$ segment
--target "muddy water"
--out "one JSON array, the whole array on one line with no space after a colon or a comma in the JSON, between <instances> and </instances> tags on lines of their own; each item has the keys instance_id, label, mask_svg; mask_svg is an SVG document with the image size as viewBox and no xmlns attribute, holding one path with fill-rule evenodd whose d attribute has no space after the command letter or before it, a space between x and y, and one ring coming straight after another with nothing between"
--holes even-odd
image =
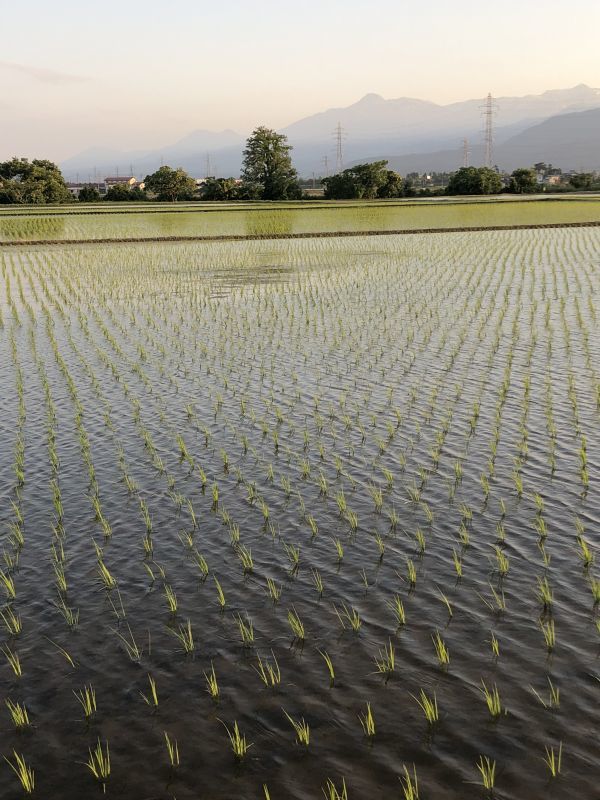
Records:
<instances>
[{"instance_id":1,"label":"muddy water","mask_svg":"<svg viewBox=\"0 0 600 800\"><path fill-rule=\"evenodd\" d=\"M0 718L2 754L22 753L35 771L37 797L73 800L101 793L85 764L90 746L108 741L112 761L105 793L116 798L262 798L265 783L272 798L320 798L328 777L351 798L401 797L403 766L416 770L421 798L485 797L476 764L482 754L496 762L496 796L505 798L598 797L599 632L590 584L599 567L585 566L578 531L593 552L599 551L599 234L594 228L402 237L279 242L15 249L2 252L0 367L2 537L17 595L9 605L23 620L18 637L2 630L3 645L21 657L21 678L0 655L0 699L25 702L32 726L17 733L6 709ZM226 730L236 721L252 746L241 764L232 756ZM96 690L97 712L87 725L74 693L87 685ZM438 699L439 721L430 728L414 698L423 690ZM256 671L259 656L280 667L281 683L266 688ZM391 642L396 670L387 678L377 673L375 658ZM196 649L186 656L172 631L190 620ZM482 682L500 692L502 714L494 721L481 691ZM562 741L562 775L552 780L543 758ZM1 797L23 796L7 764L0 771ZM284 711L310 726L310 746L299 745ZM357 719L370 702L377 730L370 742ZM450 663L440 667L431 640L438 631L448 646ZM293 608L305 625L305 641L294 640L286 617ZM180 766L169 768L164 731L179 742ZM155 679L160 703L154 714L139 694L148 694L148 673ZM548 702L548 678L560 691L560 708L544 708L531 686ZM536 592L544 576L553 591L552 609L544 611ZM213 665L220 685L218 703L209 698L204 678ZM253 622L254 643L242 645L237 616ZM52 545L67 575L67 591L57 588ZM339 624L345 606L361 616L360 630ZM549 652L539 623L555 622L556 645ZM397 594L404 604L406 623L399 627L389 604ZM110 591L98 579L99 556L118 585ZM153 556L144 553L147 531L141 500L150 513ZM239 554L242 546L251 551L254 569L244 574ZM72 630L58 607L62 602L80 615ZM209 574L203 581L190 545L208 562ZM166 607L165 583L177 594L176 615ZM267 596L267 577L282 589L277 604ZM333 687L320 651L328 653L336 670ZM92 498L96 497L112 534L106 537ZM24 450L23 482L14 475L20 446ZM508 573L501 577L496 547L508 558ZM298 569L291 569L289 545L300 548ZM214 576L221 583L227 606L219 608ZM60 486L62 529L52 499ZM314 569L323 577L323 595L315 591ZM132 660L120 635L140 650ZM416 584L408 580L407 559L415 566ZM14 524L23 531L22 546L14 540Z\"/></svg>"}]
</instances>

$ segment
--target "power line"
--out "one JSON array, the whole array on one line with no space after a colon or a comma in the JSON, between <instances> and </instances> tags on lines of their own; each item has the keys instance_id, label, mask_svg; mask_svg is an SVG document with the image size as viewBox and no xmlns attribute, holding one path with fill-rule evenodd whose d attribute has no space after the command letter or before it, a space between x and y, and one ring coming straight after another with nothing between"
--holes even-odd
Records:
<instances>
[{"instance_id":1,"label":"power line","mask_svg":"<svg viewBox=\"0 0 600 800\"><path fill-rule=\"evenodd\" d=\"M463 167L469 167L469 159L470 153L469 142L467 138L463 138L462 143L463 141Z\"/></svg>"},{"instance_id":2,"label":"power line","mask_svg":"<svg viewBox=\"0 0 600 800\"><path fill-rule=\"evenodd\" d=\"M346 136L346 132L342 127L339 121L333 133L336 143L336 172L339 173L343 171L343 140Z\"/></svg>"},{"instance_id":3,"label":"power line","mask_svg":"<svg viewBox=\"0 0 600 800\"><path fill-rule=\"evenodd\" d=\"M489 92L481 107L484 124L484 128L485 166L491 168L493 164L494 125L494 118L497 110L497 106L491 94Z\"/></svg>"}]
</instances>

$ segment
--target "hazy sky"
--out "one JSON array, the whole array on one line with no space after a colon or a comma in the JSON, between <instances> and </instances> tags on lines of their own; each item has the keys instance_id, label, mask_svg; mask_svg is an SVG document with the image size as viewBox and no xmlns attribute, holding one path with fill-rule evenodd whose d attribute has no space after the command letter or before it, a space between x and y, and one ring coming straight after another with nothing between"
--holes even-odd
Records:
<instances>
[{"instance_id":1,"label":"hazy sky","mask_svg":"<svg viewBox=\"0 0 600 800\"><path fill-rule=\"evenodd\" d=\"M370 91L389 97L411 96L443 103L487 95L520 95L585 83L600 88L600 61L597 42L600 25L600 0L503 0L493 5L485 0L369 0L219 0L93 0L0 0L0 160L14 154L62 159L94 144L122 149L146 149L168 144L198 128L217 130L232 128L244 134L259 123L279 128L303 116L331 107L348 105Z\"/></svg>"}]
</instances>

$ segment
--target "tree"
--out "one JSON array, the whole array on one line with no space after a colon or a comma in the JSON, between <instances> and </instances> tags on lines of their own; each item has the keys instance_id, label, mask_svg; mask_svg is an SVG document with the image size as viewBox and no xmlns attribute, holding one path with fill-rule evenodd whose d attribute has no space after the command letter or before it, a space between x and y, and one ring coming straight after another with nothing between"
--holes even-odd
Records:
<instances>
[{"instance_id":1,"label":"tree","mask_svg":"<svg viewBox=\"0 0 600 800\"><path fill-rule=\"evenodd\" d=\"M238 184L234 178L217 178L211 177L206 179L200 190L201 199L211 201L222 201L238 199L239 188Z\"/></svg>"},{"instance_id":2,"label":"tree","mask_svg":"<svg viewBox=\"0 0 600 800\"><path fill-rule=\"evenodd\" d=\"M297 172L292 165L290 153L292 148L287 142L287 137L263 126L255 129L247 141L243 156L242 179L244 186L252 187L251 193L258 193L261 200L272 200L299 199L302 195L298 180Z\"/></svg>"},{"instance_id":3,"label":"tree","mask_svg":"<svg viewBox=\"0 0 600 800\"><path fill-rule=\"evenodd\" d=\"M576 189L583 190L588 190L592 188L593 180L594 176L590 173L577 173L570 176L569 180L569 184Z\"/></svg>"},{"instance_id":4,"label":"tree","mask_svg":"<svg viewBox=\"0 0 600 800\"><path fill-rule=\"evenodd\" d=\"M80 190L78 196L78 200L81 202L97 202L100 198L100 194L98 190L94 185L90 184L85 184Z\"/></svg>"},{"instance_id":5,"label":"tree","mask_svg":"<svg viewBox=\"0 0 600 800\"><path fill-rule=\"evenodd\" d=\"M392 170L386 170L386 178L383 184L379 186L377 193L377 197L382 198L397 198L403 196L404 192L404 183L401 175Z\"/></svg>"},{"instance_id":6,"label":"tree","mask_svg":"<svg viewBox=\"0 0 600 800\"><path fill-rule=\"evenodd\" d=\"M157 171L146 177L144 181L146 190L157 196L157 200L164 200L174 202L178 200L193 199L196 189L196 185L195 180L188 175L182 168L173 169L168 166L161 166Z\"/></svg>"},{"instance_id":7,"label":"tree","mask_svg":"<svg viewBox=\"0 0 600 800\"><path fill-rule=\"evenodd\" d=\"M323 178L322 183L325 188L324 196L329 199L365 199L397 197L402 196L403 184L401 176L393 171L387 169L387 160L383 160L374 162L356 165L337 174Z\"/></svg>"},{"instance_id":8,"label":"tree","mask_svg":"<svg viewBox=\"0 0 600 800\"><path fill-rule=\"evenodd\" d=\"M519 168L512 171L509 187L509 191L516 194L531 193L538 191L537 176L535 170L530 168Z\"/></svg>"},{"instance_id":9,"label":"tree","mask_svg":"<svg viewBox=\"0 0 600 800\"><path fill-rule=\"evenodd\" d=\"M452 174L446 190L447 194L452 195L477 195L494 194L499 193L502 189L502 181L498 173L494 170L488 167L462 167L456 172Z\"/></svg>"},{"instance_id":10,"label":"tree","mask_svg":"<svg viewBox=\"0 0 600 800\"><path fill-rule=\"evenodd\" d=\"M67 188L63 177L57 165L50 161L46 160L35 159L30 162L24 158L14 158L9 161L0 163L0 203L37 204L70 202L72 198Z\"/></svg>"},{"instance_id":11,"label":"tree","mask_svg":"<svg viewBox=\"0 0 600 800\"><path fill-rule=\"evenodd\" d=\"M126 184L122 184L118 183L111 186L107 191L104 197L105 200L111 202L129 202L142 201L147 199L146 193L137 186L131 187Z\"/></svg>"}]
</instances>

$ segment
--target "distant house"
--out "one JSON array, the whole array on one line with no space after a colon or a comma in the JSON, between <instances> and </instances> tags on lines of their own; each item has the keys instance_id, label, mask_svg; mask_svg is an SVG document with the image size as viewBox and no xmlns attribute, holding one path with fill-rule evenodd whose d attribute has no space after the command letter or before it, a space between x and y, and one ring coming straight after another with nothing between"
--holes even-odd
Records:
<instances>
[{"instance_id":1,"label":"distant house","mask_svg":"<svg viewBox=\"0 0 600 800\"><path fill-rule=\"evenodd\" d=\"M107 190L105 182L89 182L67 182L66 185L68 190L74 198L78 198L81 190L85 187L91 187L96 189L100 195L104 195Z\"/></svg>"},{"instance_id":2,"label":"distant house","mask_svg":"<svg viewBox=\"0 0 600 800\"><path fill-rule=\"evenodd\" d=\"M138 182L136 178L132 176L109 176L104 179L104 183L107 190L116 185L123 185L132 188L138 185Z\"/></svg>"}]
</instances>

